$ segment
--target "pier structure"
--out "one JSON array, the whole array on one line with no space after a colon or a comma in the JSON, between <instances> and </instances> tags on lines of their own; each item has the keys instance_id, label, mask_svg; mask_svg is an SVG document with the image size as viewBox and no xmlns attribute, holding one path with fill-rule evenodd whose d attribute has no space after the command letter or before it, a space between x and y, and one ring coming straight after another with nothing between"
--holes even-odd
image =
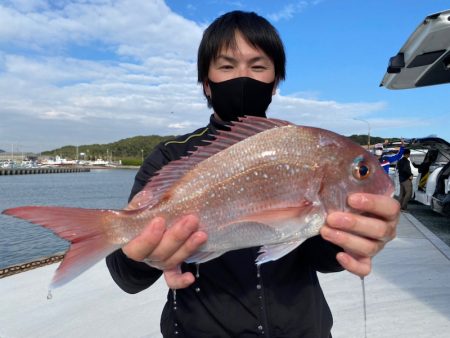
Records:
<instances>
[{"instance_id":1,"label":"pier structure","mask_svg":"<svg viewBox=\"0 0 450 338\"><path fill-rule=\"evenodd\" d=\"M69 173L86 172L90 172L90 168L82 167L39 167L25 168L17 167L15 168L0 168L0 176L5 175L16 175L37 174L41 174L62 173Z\"/></svg>"},{"instance_id":2,"label":"pier structure","mask_svg":"<svg viewBox=\"0 0 450 338\"><path fill-rule=\"evenodd\" d=\"M33 269L47 265L62 261L65 255L64 253L59 253L52 256L40 258L32 261L14 265L3 268L0 269L0 279L6 277Z\"/></svg>"}]
</instances>

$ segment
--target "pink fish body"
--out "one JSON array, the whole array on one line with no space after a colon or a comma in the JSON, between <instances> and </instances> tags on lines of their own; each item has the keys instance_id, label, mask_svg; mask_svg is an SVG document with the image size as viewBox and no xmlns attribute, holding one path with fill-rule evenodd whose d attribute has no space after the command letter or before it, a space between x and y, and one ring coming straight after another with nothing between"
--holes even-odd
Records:
<instances>
[{"instance_id":1,"label":"pink fish body","mask_svg":"<svg viewBox=\"0 0 450 338\"><path fill-rule=\"evenodd\" d=\"M260 264L280 258L294 249L306 239L318 234L329 212L337 210L349 210L345 200L350 193L359 192L392 195L393 189L391 181L379 164L376 158L347 138L323 129L297 126L281 120L247 117L235 123L229 132L221 132L210 145L201 147L189 157L170 163L161 170L130 203L126 210L107 210L32 206L7 209L3 213L27 220L50 229L60 236L72 242L71 247L53 279L52 287L60 286L71 280L99 260L131 240L156 216L165 217L169 228L177 218L190 213L196 213L200 220L200 228L208 233L208 241L187 261L200 263L213 259L228 251L248 247L261 246L261 253L255 263Z\"/></svg>"}]
</instances>

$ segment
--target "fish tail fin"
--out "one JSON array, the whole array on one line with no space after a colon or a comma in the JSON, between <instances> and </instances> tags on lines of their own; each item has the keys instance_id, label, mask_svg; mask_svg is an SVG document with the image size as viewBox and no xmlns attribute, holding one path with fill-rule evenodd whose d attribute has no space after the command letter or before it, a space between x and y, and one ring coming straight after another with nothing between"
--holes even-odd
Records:
<instances>
[{"instance_id":1,"label":"fish tail fin","mask_svg":"<svg viewBox=\"0 0 450 338\"><path fill-rule=\"evenodd\" d=\"M113 223L124 211L59 207L31 206L24 206L5 210L1 213L23 219L49 229L54 232L58 236L71 242L71 246L66 254L64 259L56 271L50 286L51 289L62 286L76 277L99 261L113 251L119 247L119 245L110 241L108 237L108 229L113 226Z\"/></svg>"}]
</instances>

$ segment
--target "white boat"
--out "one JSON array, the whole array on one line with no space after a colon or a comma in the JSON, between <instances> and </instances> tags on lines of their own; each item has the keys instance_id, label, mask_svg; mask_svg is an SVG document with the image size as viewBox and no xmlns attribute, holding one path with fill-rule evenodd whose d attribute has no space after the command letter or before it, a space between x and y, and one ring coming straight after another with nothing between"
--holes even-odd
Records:
<instances>
[{"instance_id":1,"label":"white boat","mask_svg":"<svg viewBox=\"0 0 450 338\"><path fill-rule=\"evenodd\" d=\"M41 165L44 166L51 166L70 165L75 165L77 164L75 160L68 160L57 155L53 158L45 159L46 160L41 160Z\"/></svg>"}]
</instances>

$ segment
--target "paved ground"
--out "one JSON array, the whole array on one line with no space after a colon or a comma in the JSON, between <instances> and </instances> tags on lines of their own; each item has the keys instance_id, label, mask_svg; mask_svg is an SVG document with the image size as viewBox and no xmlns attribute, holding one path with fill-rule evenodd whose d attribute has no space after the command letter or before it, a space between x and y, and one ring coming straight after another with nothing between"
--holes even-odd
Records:
<instances>
[{"instance_id":1,"label":"paved ground","mask_svg":"<svg viewBox=\"0 0 450 338\"><path fill-rule=\"evenodd\" d=\"M444 216L432 210L430 206L424 205L418 202L414 201L410 201L408 205L408 211L418 220L436 235L450 247L450 216Z\"/></svg>"},{"instance_id":2,"label":"paved ground","mask_svg":"<svg viewBox=\"0 0 450 338\"><path fill-rule=\"evenodd\" d=\"M450 328L450 248L425 227L410 214L402 214L398 230L398 237L386 247L374 260L374 272L365 279L367 310L367 337L372 338L412 337L419 338L445 338L449 336ZM364 324L362 292L360 279L346 272L336 274L322 275L321 282L334 316L335 323L332 337L364 337Z\"/></svg>"},{"instance_id":3,"label":"paved ground","mask_svg":"<svg viewBox=\"0 0 450 338\"><path fill-rule=\"evenodd\" d=\"M159 337L159 316L166 297L166 287L161 280L151 288L137 295L129 295L120 291L109 277L105 264L101 262L66 286L54 291L52 300L46 300L47 288L57 264L48 266L0 279L0 338L45 337L87 338ZM398 237L385 248L374 260L374 272L365 280L367 308L367 337L372 338L430 338L448 338L450 329L450 249L411 215L403 214L399 226ZM319 276L334 316L333 338L364 337L363 299L360 279L346 272Z\"/></svg>"}]
</instances>

